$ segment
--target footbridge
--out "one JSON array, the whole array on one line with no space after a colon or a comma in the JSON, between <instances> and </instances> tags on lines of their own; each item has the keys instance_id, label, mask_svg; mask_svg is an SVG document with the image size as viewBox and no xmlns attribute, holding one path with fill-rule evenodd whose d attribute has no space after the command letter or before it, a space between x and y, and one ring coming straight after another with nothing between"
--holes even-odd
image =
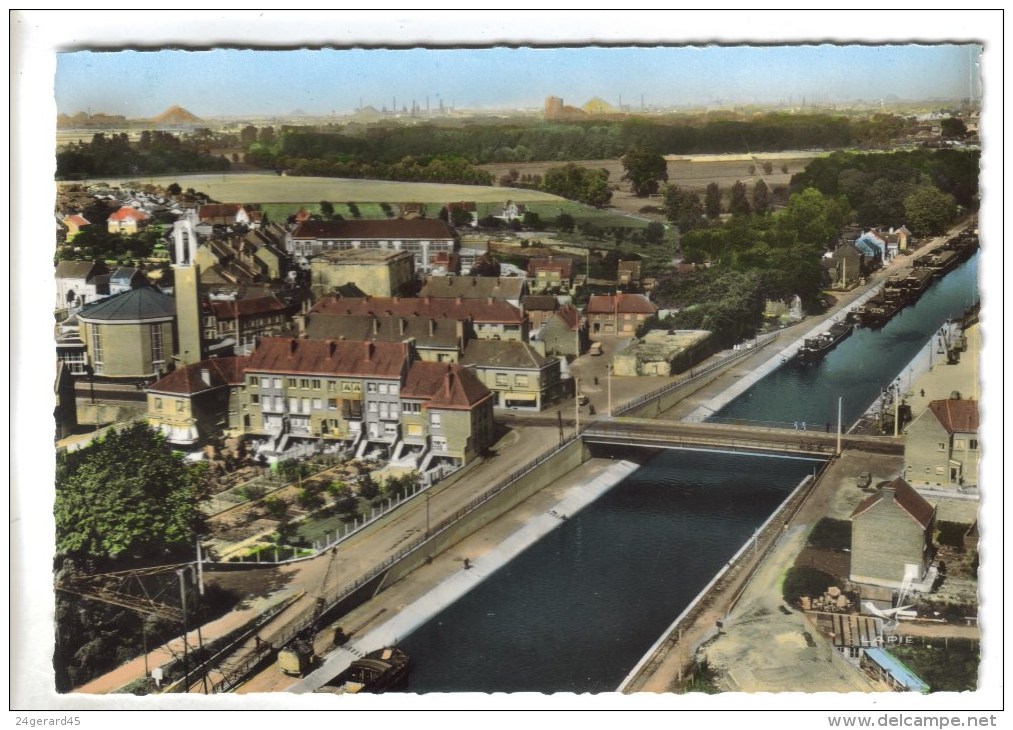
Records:
<instances>
[{"instance_id":1,"label":"footbridge","mask_svg":"<svg viewBox=\"0 0 1013 730\"><path fill-rule=\"evenodd\" d=\"M615 417L598 419L588 424L581 434L585 443L638 447L786 455L816 458L828 458L838 453L838 449L855 449L882 454L903 454L903 439L897 437L844 434L830 433L760 426Z\"/></svg>"}]
</instances>

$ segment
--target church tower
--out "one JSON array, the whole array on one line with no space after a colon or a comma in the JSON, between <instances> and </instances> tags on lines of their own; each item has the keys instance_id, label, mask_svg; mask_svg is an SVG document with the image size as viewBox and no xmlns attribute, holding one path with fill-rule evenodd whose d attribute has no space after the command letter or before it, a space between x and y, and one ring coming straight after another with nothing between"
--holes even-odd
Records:
<instances>
[{"instance_id":1,"label":"church tower","mask_svg":"<svg viewBox=\"0 0 1013 730\"><path fill-rule=\"evenodd\" d=\"M175 222L173 231L175 256L173 264L177 330L178 334L178 357L183 366L203 360L201 302L199 289L200 273L196 258L198 242L195 230L196 214L190 210L184 217Z\"/></svg>"}]
</instances>

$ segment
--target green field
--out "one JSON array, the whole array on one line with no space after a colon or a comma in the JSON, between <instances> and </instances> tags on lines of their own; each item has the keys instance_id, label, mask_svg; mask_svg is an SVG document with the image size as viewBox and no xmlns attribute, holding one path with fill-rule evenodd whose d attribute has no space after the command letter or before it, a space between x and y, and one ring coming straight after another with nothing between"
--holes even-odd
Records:
<instances>
[{"instance_id":1,"label":"green field","mask_svg":"<svg viewBox=\"0 0 1013 730\"><path fill-rule=\"evenodd\" d=\"M209 174L187 175L183 174L117 180L116 185L138 185L148 183L165 186L175 182L185 189L190 188L203 192L219 202L250 203L300 203L325 200L333 202L362 201L388 202L392 204L411 202L442 204L458 201L502 203L509 199L525 202L534 201L550 202L563 199L542 192L481 186L346 179L321 177L290 177L271 174Z\"/></svg>"}]
</instances>

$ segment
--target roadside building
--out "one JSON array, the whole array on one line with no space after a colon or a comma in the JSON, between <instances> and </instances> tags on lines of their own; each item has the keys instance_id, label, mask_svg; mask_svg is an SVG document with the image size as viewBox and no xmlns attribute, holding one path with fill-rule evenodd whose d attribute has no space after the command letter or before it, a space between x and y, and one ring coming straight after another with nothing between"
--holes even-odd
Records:
<instances>
[{"instance_id":1,"label":"roadside building","mask_svg":"<svg viewBox=\"0 0 1013 730\"><path fill-rule=\"evenodd\" d=\"M952 397L948 399L934 401L908 425L905 435L905 477L914 487L931 487L960 488L977 485L980 454L978 434L979 428L979 410L977 401Z\"/></svg>"},{"instance_id":2,"label":"roadside building","mask_svg":"<svg viewBox=\"0 0 1013 730\"><path fill-rule=\"evenodd\" d=\"M176 303L173 298L151 288L138 288L114 295L82 307L77 314L81 340L85 343L88 360L96 375L108 378L140 380L159 376L166 371L176 350L174 327Z\"/></svg>"},{"instance_id":3,"label":"roadside building","mask_svg":"<svg viewBox=\"0 0 1013 730\"><path fill-rule=\"evenodd\" d=\"M570 305L561 305L556 311L552 312L548 319L538 332L536 341L533 336L532 344L540 349L544 355L577 357L587 348L587 333L581 319L579 311Z\"/></svg>"},{"instance_id":4,"label":"roadside building","mask_svg":"<svg viewBox=\"0 0 1013 730\"><path fill-rule=\"evenodd\" d=\"M669 377L687 370L708 357L717 349L711 332L704 330L651 330L616 354L613 359L613 373L618 376L654 376Z\"/></svg>"},{"instance_id":5,"label":"roadside building","mask_svg":"<svg viewBox=\"0 0 1013 730\"><path fill-rule=\"evenodd\" d=\"M558 358L541 356L529 343L516 341L476 340L467 343L460 363L473 369L478 378L493 394L493 405L497 407L539 411L564 394L560 373L560 364Z\"/></svg>"},{"instance_id":6,"label":"roadside building","mask_svg":"<svg viewBox=\"0 0 1013 730\"><path fill-rule=\"evenodd\" d=\"M85 227L91 224L84 216L78 214L73 214L62 217L61 222L66 229L65 237L66 243L71 243L76 235Z\"/></svg>"},{"instance_id":7,"label":"roadside building","mask_svg":"<svg viewBox=\"0 0 1013 730\"><path fill-rule=\"evenodd\" d=\"M411 365L401 392L402 430L404 448L393 455L397 459L402 459L409 452L423 473L436 464L444 463L462 467L484 452L494 442L493 401L492 394L469 369L459 365L417 361Z\"/></svg>"},{"instance_id":8,"label":"roadside building","mask_svg":"<svg viewBox=\"0 0 1013 730\"><path fill-rule=\"evenodd\" d=\"M619 293L614 295L596 295L590 297L586 309L590 339L596 340L603 336L616 335L626 337L635 336L640 326L657 313L657 307L642 294L629 294Z\"/></svg>"},{"instance_id":9,"label":"roadside building","mask_svg":"<svg viewBox=\"0 0 1013 730\"><path fill-rule=\"evenodd\" d=\"M350 282L355 284L368 295L381 297L402 296L410 293L414 280L413 256L409 252L389 249L348 249L348 250L320 252L310 258L311 289L318 294L324 294Z\"/></svg>"},{"instance_id":10,"label":"roadside building","mask_svg":"<svg viewBox=\"0 0 1013 730\"><path fill-rule=\"evenodd\" d=\"M193 446L227 431L239 432L241 428L240 411L240 394L243 384L243 370L247 359L242 357L224 357L205 360L179 368L158 380L147 388L147 421L150 426L164 434L169 443L181 446Z\"/></svg>"},{"instance_id":11,"label":"roadside building","mask_svg":"<svg viewBox=\"0 0 1013 730\"><path fill-rule=\"evenodd\" d=\"M936 509L903 479L897 478L860 503L852 513L851 563L850 578L852 582L882 586L897 589L930 590L934 576L930 568L933 552L932 540Z\"/></svg>"},{"instance_id":12,"label":"roadside building","mask_svg":"<svg viewBox=\"0 0 1013 730\"><path fill-rule=\"evenodd\" d=\"M620 287L627 288L639 288L641 284L641 262L638 260L630 260L626 261L620 261L617 266L617 276Z\"/></svg>"}]
</instances>

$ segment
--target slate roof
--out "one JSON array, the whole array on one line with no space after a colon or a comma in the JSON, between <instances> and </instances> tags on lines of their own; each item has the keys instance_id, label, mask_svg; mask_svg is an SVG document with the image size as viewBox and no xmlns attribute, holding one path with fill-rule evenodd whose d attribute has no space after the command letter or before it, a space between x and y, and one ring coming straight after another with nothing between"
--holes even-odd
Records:
<instances>
[{"instance_id":1,"label":"slate roof","mask_svg":"<svg viewBox=\"0 0 1013 730\"><path fill-rule=\"evenodd\" d=\"M587 314L612 314L616 313L623 314L633 313L644 314L655 314L658 308L643 295L639 294L626 294L622 293L614 295L595 295L590 297L586 309Z\"/></svg>"},{"instance_id":2,"label":"slate roof","mask_svg":"<svg viewBox=\"0 0 1013 730\"><path fill-rule=\"evenodd\" d=\"M415 340L418 347L457 348L461 334L458 329L460 320L445 318L404 317L399 315L387 315L355 314L351 315L309 314L306 331L309 339L343 339L355 341L402 342L410 338Z\"/></svg>"},{"instance_id":3,"label":"slate roof","mask_svg":"<svg viewBox=\"0 0 1013 730\"><path fill-rule=\"evenodd\" d=\"M102 263L91 261L63 260L56 265L55 276L56 279L82 279L86 281L96 274L105 272L106 268Z\"/></svg>"},{"instance_id":4,"label":"slate roof","mask_svg":"<svg viewBox=\"0 0 1013 730\"><path fill-rule=\"evenodd\" d=\"M420 296L445 297L462 297L468 299L486 299L490 297L497 299L512 300L519 300L524 290L525 280L513 277L449 276L436 276L429 279L420 291Z\"/></svg>"},{"instance_id":5,"label":"slate roof","mask_svg":"<svg viewBox=\"0 0 1013 730\"><path fill-rule=\"evenodd\" d=\"M460 364L487 367L524 368L541 368L551 361L543 356L526 343L506 340L481 340L477 339L469 342L466 346Z\"/></svg>"},{"instance_id":6,"label":"slate roof","mask_svg":"<svg viewBox=\"0 0 1013 730\"><path fill-rule=\"evenodd\" d=\"M243 384L244 378L243 370L248 361L248 357L226 357L224 358L212 358L177 369L157 381L147 388L147 392L181 395L193 395L201 392L226 386ZM204 381L203 371L207 371L209 383Z\"/></svg>"},{"instance_id":7,"label":"slate roof","mask_svg":"<svg viewBox=\"0 0 1013 730\"><path fill-rule=\"evenodd\" d=\"M279 337L261 338L245 369L249 371L277 373L335 375L357 377L399 378L408 355L408 346L402 343L299 339Z\"/></svg>"},{"instance_id":8,"label":"slate roof","mask_svg":"<svg viewBox=\"0 0 1013 730\"><path fill-rule=\"evenodd\" d=\"M152 288L144 287L126 291L86 305L79 310L78 317L80 321L129 321L160 320L175 317L175 299Z\"/></svg>"},{"instance_id":9,"label":"slate roof","mask_svg":"<svg viewBox=\"0 0 1013 730\"><path fill-rule=\"evenodd\" d=\"M524 319L523 313L506 300L423 297L372 297L356 298L329 296L320 299L312 308L311 313L332 314L343 314L398 315L407 317L446 318L457 320L469 320L484 323L521 324Z\"/></svg>"},{"instance_id":10,"label":"slate roof","mask_svg":"<svg viewBox=\"0 0 1013 730\"><path fill-rule=\"evenodd\" d=\"M559 307L559 302L557 298L553 296L539 295L530 295L523 298L521 303L525 311L556 311Z\"/></svg>"},{"instance_id":11,"label":"slate roof","mask_svg":"<svg viewBox=\"0 0 1013 730\"><path fill-rule=\"evenodd\" d=\"M902 478L898 477L889 484L861 502L852 513L851 518L853 520L881 502L890 498L888 490L893 489L893 498L897 505L916 521L923 529L928 527L935 511L934 507Z\"/></svg>"},{"instance_id":12,"label":"slate roof","mask_svg":"<svg viewBox=\"0 0 1013 730\"><path fill-rule=\"evenodd\" d=\"M979 426L978 402L974 400L952 399L931 401L928 408L949 433L977 433Z\"/></svg>"},{"instance_id":13,"label":"slate roof","mask_svg":"<svg viewBox=\"0 0 1013 730\"><path fill-rule=\"evenodd\" d=\"M412 364L405 382L401 389L401 396L405 398L427 399L429 408L460 410L469 410L491 397L491 391L467 368L457 364L418 361Z\"/></svg>"},{"instance_id":14,"label":"slate roof","mask_svg":"<svg viewBox=\"0 0 1013 730\"><path fill-rule=\"evenodd\" d=\"M403 239L441 240L454 238L454 232L448 224L438 219L402 219L351 220L333 220L329 221L307 220L300 223L292 234L292 239L380 239L384 240Z\"/></svg>"},{"instance_id":15,"label":"slate roof","mask_svg":"<svg viewBox=\"0 0 1013 730\"><path fill-rule=\"evenodd\" d=\"M238 316L243 317L280 313L284 313L286 309L285 304L272 295L233 300L214 300L207 303L207 309L218 319L234 319Z\"/></svg>"}]
</instances>

